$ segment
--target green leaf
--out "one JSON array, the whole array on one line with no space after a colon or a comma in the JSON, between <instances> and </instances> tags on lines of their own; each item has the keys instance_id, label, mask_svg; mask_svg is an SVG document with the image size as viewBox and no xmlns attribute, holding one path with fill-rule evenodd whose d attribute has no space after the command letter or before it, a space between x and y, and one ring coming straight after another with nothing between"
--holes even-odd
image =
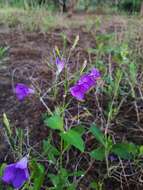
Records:
<instances>
[{"instance_id":1,"label":"green leaf","mask_svg":"<svg viewBox=\"0 0 143 190\"><path fill-rule=\"evenodd\" d=\"M33 190L40 190L42 185L44 181L45 173L45 169L43 165L38 163L34 160L31 161L32 173L31 178L33 181Z\"/></svg>"},{"instance_id":2,"label":"green leaf","mask_svg":"<svg viewBox=\"0 0 143 190\"><path fill-rule=\"evenodd\" d=\"M63 118L62 117L58 115L54 115L54 116L49 117L51 118L46 118L44 121L44 122L46 125L47 126L51 128L52 129L56 129L62 131L64 131L64 125Z\"/></svg>"},{"instance_id":3,"label":"green leaf","mask_svg":"<svg viewBox=\"0 0 143 190\"><path fill-rule=\"evenodd\" d=\"M85 130L84 126L80 125L75 127L74 126L74 131L75 131L81 135L83 135L85 131Z\"/></svg>"},{"instance_id":4,"label":"green leaf","mask_svg":"<svg viewBox=\"0 0 143 190\"><path fill-rule=\"evenodd\" d=\"M0 165L0 177L2 177L4 168L6 167L6 164L4 163Z\"/></svg>"},{"instance_id":5,"label":"green leaf","mask_svg":"<svg viewBox=\"0 0 143 190\"><path fill-rule=\"evenodd\" d=\"M50 161L54 163L56 162L56 156L59 156L60 154L60 153L57 148L52 145L49 140L44 140L43 143L43 154L47 156L49 161Z\"/></svg>"},{"instance_id":6,"label":"green leaf","mask_svg":"<svg viewBox=\"0 0 143 190\"><path fill-rule=\"evenodd\" d=\"M48 176L54 186L57 187L60 182L59 176L57 174L57 176L53 174L48 174Z\"/></svg>"},{"instance_id":7,"label":"green leaf","mask_svg":"<svg viewBox=\"0 0 143 190\"><path fill-rule=\"evenodd\" d=\"M10 137L12 135L12 131L11 130L9 121L6 114L4 112L3 115L3 122L7 132Z\"/></svg>"},{"instance_id":8,"label":"green leaf","mask_svg":"<svg viewBox=\"0 0 143 190\"><path fill-rule=\"evenodd\" d=\"M105 158L105 148L104 147L100 147L94 150L90 153L90 156L99 161L103 161Z\"/></svg>"},{"instance_id":9,"label":"green leaf","mask_svg":"<svg viewBox=\"0 0 143 190\"><path fill-rule=\"evenodd\" d=\"M137 150L138 152L136 145L132 143L117 143L119 144L114 144L112 148L111 152L115 154L123 159L130 159L137 154Z\"/></svg>"},{"instance_id":10,"label":"green leaf","mask_svg":"<svg viewBox=\"0 0 143 190\"><path fill-rule=\"evenodd\" d=\"M58 172L58 174L57 175L53 174L50 174L49 172L48 176L50 179L56 190L59 190L66 189L64 188L67 183L69 183L68 178L69 175L67 170L63 168L61 168Z\"/></svg>"},{"instance_id":11,"label":"green leaf","mask_svg":"<svg viewBox=\"0 0 143 190\"><path fill-rule=\"evenodd\" d=\"M139 156L143 156L143 146L142 144L139 148Z\"/></svg>"},{"instance_id":12,"label":"green leaf","mask_svg":"<svg viewBox=\"0 0 143 190\"><path fill-rule=\"evenodd\" d=\"M96 140L100 142L103 146L106 146L106 142L105 138L103 134L100 130L100 129L95 126L95 124L92 124L91 129L90 127L90 132L92 132L92 133L96 138Z\"/></svg>"},{"instance_id":13,"label":"green leaf","mask_svg":"<svg viewBox=\"0 0 143 190\"><path fill-rule=\"evenodd\" d=\"M76 188L75 184L72 184L68 186L68 190L76 190Z\"/></svg>"},{"instance_id":14,"label":"green leaf","mask_svg":"<svg viewBox=\"0 0 143 190\"><path fill-rule=\"evenodd\" d=\"M84 149L85 147L83 139L82 139L80 134L74 130L72 129L69 130L60 134L61 138L65 141L70 145L72 145L77 148L81 151L84 152Z\"/></svg>"}]
</instances>

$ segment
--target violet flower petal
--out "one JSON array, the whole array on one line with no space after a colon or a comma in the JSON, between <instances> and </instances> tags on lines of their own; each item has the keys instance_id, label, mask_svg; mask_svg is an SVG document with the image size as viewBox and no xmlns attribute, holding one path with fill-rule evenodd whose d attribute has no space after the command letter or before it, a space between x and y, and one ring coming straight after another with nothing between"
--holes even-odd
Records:
<instances>
[{"instance_id":1,"label":"violet flower petal","mask_svg":"<svg viewBox=\"0 0 143 190\"><path fill-rule=\"evenodd\" d=\"M100 72L97 68L93 68L90 73L90 76L94 77L94 79L100 78L101 76Z\"/></svg>"},{"instance_id":2,"label":"violet flower petal","mask_svg":"<svg viewBox=\"0 0 143 190\"><path fill-rule=\"evenodd\" d=\"M56 60L55 64L56 64L58 70L58 74L60 74L64 68L65 64L65 61L62 59L61 61L59 57L57 57Z\"/></svg>"},{"instance_id":3,"label":"violet flower petal","mask_svg":"<svg viewBox=\"0 0 143 190\"><path fill-rule=\"evenodd\" d=\"M83 100L84 98L84 94L86 91L86 89L81 85L76 85L70 88L70 90L71 94L78 100Z\"/></svg>"},{"instance_id":4,"label":"violet flower petal","mask_svg":"<svg viewBox=\"0 0 143 190\"><path fill-rule=\"evenodd\" d=\"M29 173L27 165L28 162L27 157L22 158L19 162L12 164L8 165L4 170L4 173L2 179L5 183L12 184L14 188L20 188L29 178Z\"/></svg>"},{"instance_id":5,"label":"violet flower petal","mask_svg":"<svg viewBox=\"0 0 143 190\"><path fill-rule=\"evenodd\" d=\"M28 88L28 94L35 94L35 90L30 88Z\"/></svg>"},{"instance_id":6,"label":"violet flower petal","mask_svg":"<svg viewBox=\"0 0 143 190\"><path fill-rule=\"evenodd\" d=\"M15 93L18 99L19 100L23 100L28 96L31 94L34 94L36 92L34 90L30 88L26 85L21 83L18 83L15 87Z\"/></svg>"},{"instance_id":7,"label":"violet flower petal","mask_svg":"<svg viewBox=\"0 0 143 190\"><path fill-rule=\"evenodd\" d=\"M96 82L95 81L93 77L88 74L82 76L81 77L78 82L78 84L80 84L84 85L87 89L88 92L89 89L90 88L94 85L95 85Z\"/></svg>"},{"instance_id":8,"label":"violet flower petal","mask_svg":"<svg viewBox=\"0 0 143 190\"><path fill-rule=\"evenodd\" d=\"M10 184L13 179L15 175L14 172L15 174L15 164L11 164L5 167L7 168L4 169L4 173L2 179L4 182Z\"/></svg>"},{"instance_id":9,"label":"violet flower petal","mask_svg":"<svg viewBox=\"0 0 143 190\"><path fill-rule=\"evenodd\" d=\"M93 68L89 74L82 75L79 80L78 80L76 85L71 88L70 89L71 94L77 99L79 100L83 100L84 98L84 94L89 90L96 84L96 81L99 77L100 79L100 73L98 69L94 68Z\"/></svg>"},{"instance_id":10,"label":"violet flower petal","mask_svg":"<svg viewBox=\"0 0 143 190\"><path fill-rule=\"evenodd\" d=\"M27 168L28 160L26 156L24 157L18 162L17 162L15 167L18 168L23 169Z\"/></svg>"},{"instance_id":11,"label":"violet flower petal","mask_svg":"<svg viewBox=\"0 0 143 190\"><path fill-rule=\"evenodd\" d=\"M26 180L27 182L29 175L27 177L27 174L25 170L20 169L16 169L15 176L12 181L12 184L14 188L18 188L18 189L22 187Z\"/></svg>"}]
</instances>

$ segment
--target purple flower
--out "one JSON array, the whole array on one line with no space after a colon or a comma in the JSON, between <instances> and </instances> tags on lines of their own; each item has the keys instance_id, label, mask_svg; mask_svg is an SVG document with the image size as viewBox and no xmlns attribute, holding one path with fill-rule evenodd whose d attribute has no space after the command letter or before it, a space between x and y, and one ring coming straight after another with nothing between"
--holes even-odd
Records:
<instances>
[{"instance_id":1,"label":"purple flower","mask_svg":"<svg viewBox=\"0 0 143 190\"><path fill-rule=\"evenodd\" d=\"M56 59L55 65L56 64L58 72L58 74L60 74L64 68L65 64L65 60L64 59L60 59L58 56Z\"/></svg>"},{"instance_id":2,"label":"purple flower","mask_svg":"<svg viewBox=\"0 0 143 190\"><path fill-rule=\"evenodd\" d=\"M97 80L97 79L101 77L101 75L98 69L94 68L91 70L90 76L94 77L93 78Z\"/></svg>"},{"instance_id":3,"label":"purple flower","mask_svg":"<svg viewBox=\"0 0 143 190\"><path fill-rule=\"evenodd\" d=\"M119 160L118 159L118 157L116 155L112 154L111 153L108 157L108 161L109 159L111 162Z\"/></svg>"},{"instance_id":4,"label":"purple flower","mask_svg":"<svg viewBox=\"0 0 143 190\"><path fill-rule=\"evenodd\" d=\"M29 178L29 173L27 165L28 161L27 157L23 157L19 162L11 164L7 166L6 167L4 170L2 178L3 181L8 184L11 184L13 187L18 189L22 187L22 186Z\"/></svg>"},{"instance_id":5,"label":"purple flower","mask_svg":"<svg viewBox=\"0 0 143 190\"><path fill-rule=\"evenodd\" d=\"M78 84L70 88L70 91L73 96L76 97L77 100L83 100L84 99L84 95L87 89L82 85Z\"/></svg>"},{"instance_id":6,"label":"purple flower","mask_svg":"<svg viewBox=\"0 0 143 190\"><path fill-rule=\"evenodd\" d=\"M23 100L25 100L23 99L31 94L34 94L35 92L35 91L24 84L20 83L18 83L15 87L15 92L17 97L20 101Z\"/></svg>"},{"instance_id":7,"label":"purple flower","mask_svg":"<svg viewBox=\"0 0 143 190\"><path fill-rule=\"evenodd\" d=\"M84 94L89 90L96 84L96 80L101 77L99 70L95 68L93 68L90 73L84 75L80 77L80 78L74 86L70 88L70 91L72 95L73 96L78 100L83 100L84 98Z\"/></svg>"},{"instance_id":8,"label":"purple flower","mask_svg":"<svg viewBox=\"0 0 143 190\"><path fill-rule=\"evenodd\" d=\"M95 81L93 77L88 74L82 76L81 77L77 83L81 85L84 85L85 89L86 87L88 92L89 88L90 88L95 85Z\"/></svg>"}]
</instances>

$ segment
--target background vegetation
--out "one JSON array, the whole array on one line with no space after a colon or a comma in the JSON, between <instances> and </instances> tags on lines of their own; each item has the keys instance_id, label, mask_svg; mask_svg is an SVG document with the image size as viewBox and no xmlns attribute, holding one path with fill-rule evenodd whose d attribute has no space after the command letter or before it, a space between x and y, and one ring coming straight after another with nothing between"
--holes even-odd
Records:
<instances>
[{"instance_id":1,"label":"background vegetation","mask_svg":"<svg viewBox=\"0 0 143 190\"><path fill-rule=\"evenodd\" d=\"M122 1L116 0L79 0L75 1L76 6L77 4L78 9L83 9L87 11L89 9L93 10L97 8L96 7L100 5L100 6L104 5L105 6L109 6L113 8L120 9L118 10L122 11L120 10L125 11L132 13L130 12L139 12L141 7L142 0L120 0ZM29 6L39 6L43 5L49 7L57 7L60 5L65 4L63 3L68 4L69 1L72 1L70 0L1 0L0 3L3 4L13 6L20 6L24 7Z\"/></svg>"}]
</instances>

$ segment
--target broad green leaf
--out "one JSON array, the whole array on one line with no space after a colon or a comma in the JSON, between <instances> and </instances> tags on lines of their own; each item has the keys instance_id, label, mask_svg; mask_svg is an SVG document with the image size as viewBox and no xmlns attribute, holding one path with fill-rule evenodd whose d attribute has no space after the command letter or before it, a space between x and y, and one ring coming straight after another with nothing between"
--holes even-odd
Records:
<instances>
[{"instance_id":1,"label":"broad green leaf","mask_svg":"<svg viewBox=\"0 0 143 190\"><path fill-rule=\"evenodd\" d=\"M80 125L75 127L74 126L74 131L75 131L81 135L83 135L85 131L85 130L84 126Z\"/></svg>"},{"instance_id":2,"label":"broad green leaf","mask_svg":"<svg viewBox=\"0 0 143 190\"><path fill-rule=\"evenodd\" d=\"M72 129L69 130L65 132L60 133L61 138L65 141L70 145L72 145L77 148L81 151L83 152L85 147L83 139L82 139L80 134L74 130Z\"/></svg>"},{"instance_id":3,"label":"broad green leaf","mask_svg":"<svg viewBox=\"0 0 143 190\"><path fill-rule=\"evenodd\" d=\"M117 144L113 145L111 152L124 159L127 159L129 157L129 153L124 144L120 143L122 144Z\"/></svg>"},{"instance_id":4,"label":"broad green leaf","mask_svg":"<svg viewBox=\"0 0 143 190\"><path fill-rule=\"evenodd\" d=\"M33 190L40 190L44 180L45 172L44 174L44 169L43 165L39 165L39 176L38 177L34 179L34 186Z\"/></svg>"},{"instance_id":5,"label":"broad green leaf","mask_svg":"<svg viewBox=\"0 0 143 190\"><path fill-rule=\"evenodd\" d=\"M46 125L47 126L51 128L52 129L56 129L62 131L64 131L64 125L63 118L58 115L54 115L49 118L46 118L44 121L44 122Z\"/></svg>"},{"instance_id":6,"label":"broad green leaf","mask_svg":"<svg viewBox=\"0 0 143 190\"><path fill-rule=\"evenodd\" d=\"M100 147L94 150L90 153L90 156L97 160L102 161L105 159L105 148L104 147Z\"/></svg>"},{"instance_id":7,"label":"broad green leaf","mask_svg":"<svg viewBox=\"0 0 143 190\"><path fill-rule=\"evenodd\" d=\"M136 145L133 143L127 143L127 148L130 154L134 155L135 156L138 152L138 150L137 145Z\"/></svg>"},{"instance_id":8,"label":"broad green leaf","mask_svg":"<svg viewBox=\"0 0 143 190\"><path fill-rule=\"evenodd\" d=\"M123 159L131 159L132 157L132 156L136 155L137 151L137 146L136 148L135 144L131 143L117 143L119 144L114 144L111 151L112 152Z\"/></svg>"},{"instance_id":9,"label":"broad green leaf","mask_svg":"<svg viewBox=\"0 0 143 190\"><path fill-rule=\"evenodd\" d=\"M90 132L92 132L92 133L96 138L96 140L100 142L103 146L106 146L106 143L105 138L103 134L100 130L100 129L95 126L95 124L92 124L91 129L90 127Z\"/></svg>"}]
</instances>

